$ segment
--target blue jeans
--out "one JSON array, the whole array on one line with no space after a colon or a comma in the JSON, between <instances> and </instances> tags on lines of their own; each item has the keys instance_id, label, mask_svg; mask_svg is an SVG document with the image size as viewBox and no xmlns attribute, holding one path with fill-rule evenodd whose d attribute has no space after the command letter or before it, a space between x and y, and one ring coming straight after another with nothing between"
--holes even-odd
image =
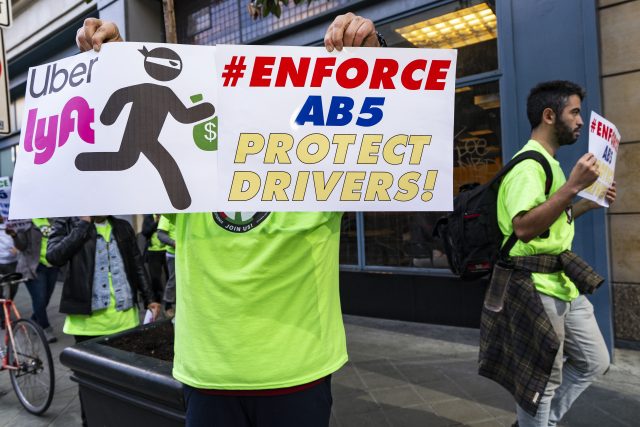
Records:
<instances>
[{"instance_id":1,"label":"blue jeans","mask_svg":"<svg viewBox=\"0 0 640 427\"><path fill-rule=\"evenodd\" d=\"M570 303L539 293L544 308L559 339L560 345L558 353L554 361L549 381L541 398L536 416L532 416L518 406L517 413L519 427L553 427L559 422L577 398L594 380L597 376L606 372L610 363L609 353L595 318L592 305L583 294Z\"/></svg>"},{"instance_id":2,"label":"blue jeans","mask_svg":"<svg viewBox=\"0 0 640 427\"><path fill-rule=\"evenodd\" d=\"M47 314L47 308L56 283L59 269L56 267L48 267L40 263L36 269L37 277L26 282L26 285L32 300L32 306L33 312L31 319L37 323L44 329L50 326Z\"/></svg>"}]
</instances>

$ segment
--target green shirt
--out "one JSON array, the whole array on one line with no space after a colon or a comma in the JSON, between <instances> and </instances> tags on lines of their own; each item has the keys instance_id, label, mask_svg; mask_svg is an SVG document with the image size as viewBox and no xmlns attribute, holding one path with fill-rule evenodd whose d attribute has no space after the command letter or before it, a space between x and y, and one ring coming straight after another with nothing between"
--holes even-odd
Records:
<instances>
[{"instance_id":1,"label":"green shirt","mask_svg":"<svg viewBox=\"0 0 640 427\"><path fill-rule=\"evenodd\" d=\"M201 213L173 215L178 245L176 255L177 301L175 324L175 353L173 374L176 379L193 387L211 389L252 390L282 388L305 384L333 373L347 361L346 343L339 298L339 247L341 214L324 212L308 213L274 213L219 214Z\"/></svg>"},{"instance_id":2,"label":"green shirt","mask_svg":"<svg viewBox=\"0 0 640 427\"><path fill-rule=\"evenodd\" d=\"M39 262L47 267L51 267L51 265L46 259L46 255L48 240L52 230L51 229L50 223L48 218L36 218L32 219L32 223L39 229L42 235L42 239L41 243L40 252Z\"/></svg>"},{"instance_id":3,"label":"green shirt","mask_svg":"<svg viewBox=\"0 0 640 427\"><path fill-rule=\"evenodd\" d=\"M175 224L169 220L169 216L165 215L162 215L158 224L158 230L162 230L166 232L170 239L172 239L175 243L176 239L176 235ZM166 252L174 255L176 251L175 247L169 246L171 245L166 245Z\"/></svg>"},{"instance_id":4,"label":"green shirt","mask_svg":"<svg viewBox=\"0 0 640 427\"><path fill-rule=\"evenodd\" d=\"M123 331L138 326L139 322L139 317L138 310L136 306L124 311L117 311L115 307L115 298L112 283L111 273L109 271L109 284L111 293L109 306L105 309L95 311L90 315L86 315L70 314L66 316L63 332L70 335L94 336L107 335ZM111 224L107 221L102 224L95 223L97 233L109 243L111 236Z\"/></svg>"},{"instance_id":5,"label":"green shirt","mask_svg":"<svg viewBox=\"0 0 640 427\"><path fill-rule=\"evenodd\" d=\"M157 252L166 251L168 245L166 245L162 242L159 239L157 235L157 229L152 235L149 241L148 251ZM155 215L154 213L154 221L158 221L161 216L159 215Z\"/></svg>"},{"instance_id":6,"label":"green shirt","mask_svg":"<svg viewBox=\"0 0 640 427\"><path fill-rule=\"evenodd\" d=\"M545 186L546 176L543 168L536 160L529 159L518 164L504 178L499 190L497 211L499 226L506 240L513 232L512 220L520 213L528 211L543 203L547 200L545 193ZM545 238L536 237L527 243L518 240L510 252L511 256L523 256L541 254L557 255L566 250L570 250L574 234L574 222L569 223L567 214L563 213L551 226L549 230L549 237ZM533 273L532 278L537 290L542 293L566 301L571 301L579 295L579 291L570 279L562 272L549 274ZM542 153L550 164L553 176L553 181L549 195L553 194L565 183L566 179L558 161L554 158L535 140L530 140L518 154L523 151L532 150Z\"/></svg>"}]
</instances>

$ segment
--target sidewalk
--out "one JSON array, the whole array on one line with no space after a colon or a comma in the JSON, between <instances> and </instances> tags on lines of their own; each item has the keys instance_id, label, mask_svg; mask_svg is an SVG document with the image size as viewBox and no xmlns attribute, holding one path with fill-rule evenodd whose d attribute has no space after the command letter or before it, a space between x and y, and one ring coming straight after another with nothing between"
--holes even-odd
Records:
<instances>
[{"instance_id":1,"label":"sidewalk","mask_svg":"<svg viewBox=\"0 0 640 427\"><path fill-rule=\"evenodd\" d=\"M425 426L433 427L448 426L510 426L514 419L514 405L511 396L494 383L476 375L477 344L479 335L478 330L348 316L344 316L351 362L332 377L334 400L331 427L386 426L402 427ZM607 374L581 396L563 422L563 426L588 426L609 427L638 425L640 418L640 352L617 349L615 363ZM57 313L61 284L57 286L49 310L51 322L60 340L52 345L56 372L56 391L51 407L42 417L32 416L20 406L11 387L7 372L0 373L0 426L81 426L77 393L77 385L69 380L69 371L59 363L59 354L65 347L73 344L73 339L60 333L65 316ZM18 293L17 304L24 316L30 314L30 300L24 286Z\"/></svg>"}]
</instances>

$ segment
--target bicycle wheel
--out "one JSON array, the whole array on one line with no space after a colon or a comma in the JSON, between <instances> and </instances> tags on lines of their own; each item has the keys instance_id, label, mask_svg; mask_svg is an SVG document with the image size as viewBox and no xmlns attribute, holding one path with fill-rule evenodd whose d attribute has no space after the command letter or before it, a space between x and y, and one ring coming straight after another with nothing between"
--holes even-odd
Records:
<instances>
[{"instance_id":1,"label":"bicycle wheel","mask_svg":"<svg viewBox=\"0 0 640 427\"><path fill-rule=\"evenodd\" d=\"M54 368L50 348L41 327L29 319L19 319L12 325L15 347L10 344L8 348L9 364L19 368L10 370L10 377L13 388L20 402L26 410L33 414L40 415L48 409L54 394Z\"/></svg>"}]
</instances>

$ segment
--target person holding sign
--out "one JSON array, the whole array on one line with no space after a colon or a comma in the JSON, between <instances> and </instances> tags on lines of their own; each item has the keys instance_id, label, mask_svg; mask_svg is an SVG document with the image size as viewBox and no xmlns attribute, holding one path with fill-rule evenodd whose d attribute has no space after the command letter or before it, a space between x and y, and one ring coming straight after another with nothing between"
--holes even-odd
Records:
<instances>
[{"instance_id":1,"label":"person holding sign","mask_svg":"<svg viewBox=\"0 0 640 427\"><path fill-rule=\"evenodd\" d=\"M174 377L184 384L187 426L328 426L332 406L331 375L347 362L346 341L340 306L338 282L341 213L329 212L216 212L166 215L175 227L177 295L176 302ZM347 46L380 46L379 38L371 21L350 13L337 17L326 32L325 45L329 51ZM77 34L77 44L82 50L99 49L102 43L121 40L117 27L111 22L88 18Z\"/></svg>"},{"instance_id":2,"label":"person holding sign","mask_svg":"<svg viewBox=\"0 0 640 427\"><path fill-rule=\"evenodd\" d=\"M532 150L542 154L551 166L552 179L549 197L545 196L546 175L542 164L531 159L520 162L503 178L498 195L498 223L506 241L514 232L518 240L509 253L509 265L493 271L492 283L499 276L505 281L506 293L503 308L497 311L483 310L481 323L480 374L498 382L514 395L517 405L517 424L521 427L538 426L556 426L577 398L596 378L607 370L610 362L607 348L594 316L593 307L584 294L593 292L605 280L570 250L574 235L574 220L599 205L588 200L573 201L578 193L595 182L599 174L595 156L590 152L580 157L567 180L555 156L559 148L577 142L582 126L581 103L586 93L579 85L567 81L553 81L538 84L530 93L527 102L527 113L532 129L530 139L521 151ZM615 182L606 194L607 202L614 203L616 196Z\"/></svg>"}]
</instances>

